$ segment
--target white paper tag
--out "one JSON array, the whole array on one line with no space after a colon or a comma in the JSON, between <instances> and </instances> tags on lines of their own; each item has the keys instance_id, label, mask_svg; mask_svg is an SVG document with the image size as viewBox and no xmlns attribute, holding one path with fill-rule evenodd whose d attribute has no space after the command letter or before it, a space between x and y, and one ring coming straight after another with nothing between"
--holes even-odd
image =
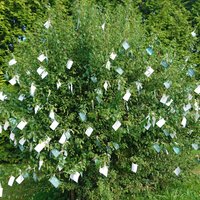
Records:
<instances>
[{"instance_id":1,"label":"white paper tag","mask_svg":"<svg viewBox=\"0 0 200 200\"><path fill-rule=\"evenodd\" d=\"M49 114L50 119L54 120L55 118L55 114L53 110L51 110Z\"/></svg>"},{"instance_id":2,"label":"white paper tag","mask_svg":"<svg viewBox=\"0 0 200 200\"><path fill-rule=\"evenodd\" d=\"M50 28L51 24L50 20L49 20L45 22L44 25L45 28L48 29Z\"/></svg>"},{"instance_id":3,"label":"white paper tag","mask_svg":"<svg viewBox=\"0 0 200 200\"><path fill-rule=\"evenodd\" d=\"M170 100L165 104L168 106L170 106L173 101L172 99Z\"/></svg>"},{"instance_id":4,"label":"white paper tag","mask_svg":"<svg viewBox=\"0 0 200 200\"><path fill-rule=\"evenodd\" d=\"M183 127L184 128L185 128L187 123L187 120L184 116L181 123L181 124Z\"/></svg>"},{"instance_id":5,"label":"white paper tag","mask_svg":"<svg viewBox=\"0 0 200 200\"><path fill-rule=\"evenodd\" d=\"M7 99L7 96L2 93L4 92L0 92L0 100L3 101Z\"/></svg>"},{"instance_id":6,"label":"white paper tag","mask_svg":"<svg viewBox=\"0 0 200 200\"><path fill-rule=\"evenodd\" d=\"M163 94L162 98L160 100L161 103L166 104L167 100L169 96L168 96L164 94Z\"/></svg>"},{"instance_id":7,"label":"white paper tag","mask_svg":"<svg viewBox=\"0 0 200 200\"><path fill-rule=\"evenodd\" d=\"M58 90L61 86L61 83L59 79L57 83L56 82L57 88Z\"/></svg>"},{"instance_id":8,"label":"white paper tag","mask_svg":"<svg viewBox=\"0 0 200 200\"><path fill-rule=\"evenodd\" d=\"M9 79L9 83L12 85L15 85L17 82L15 75L10 81Z\"/></svg>"},{"instance_id":9,"label":"white paper tag","mask_svg":"<svg viewBox=\"0 0 200 200\"><path fill-rule=\"evenodd\" d=\"M2 133L3 127L2 129L2 125L0 125L0 133Z\"/></svg>"},{"instance_id":10,"label":"white paper tag","mask_svg":"<svg viewBox=\"0 0 200 200\"><path fill-rule=\"evenodd\" d=\"M154 71L150 66L148 67L147 68L147 69L145 73L144 74L148 77L150 77Z\"/></svg>"},{"instance_id":11,"label":"white paper tag","mask_svg":"<svg viewBox=\"0 0 200 200\"><path fill-rule=\"evenodd\" d=\"M108 173L108 166L105 165L105 166L99 169L99 172L105 176L107 177Z\"/></svg>"},{"instance_id":12,"label":"white paper tag","mask_svg":"<svg viewBox=\"0 0 200 200\"><path fill-rule=\"evenodd\" d=\"M68 61L66 65L67 69L71 69L72 65L73 65L73 61L71 59L69 60Z\"/></svg>"},{"instance_id":13,"label":"white paper tag","mask_svg":"<svg viewBox=\"0 0 200 200\"><path fill-rule=\"evenodd\" d=\"M21 144L23 146L26 141L26 139L22 138L19 140L19 144Z\"/></svg>"},{"instance_id":14,"label":"white paper tag","mask_svg":"<svg viewBox=\"0 0 200 200\"><path fill-rule=\"evenodd\" d=\"M18 98L19 101L23 101L25 99L25 95L21 94Z\"/></svg>"},{"instance_id":15,"label":"white paper tag","mask_svg":"<svg viewBox=\"0 0 200 200\"><path fill-rule=\"evenodd\" d=\"M64 144L65 143L67 138L66 137L65 133L63 133L59 141L60 144Z\"/></svg>"},{"instance_id":16,"label":"white paper tag","mask_svg":"<svg viewBox=\"0 0 200 200\"><path fill-rule=\"evenodd\" d=\"M70 175L70 179L76 182L77 184L78 182L78 181L80 174L81 173L77 172L75 173Z\"/></svg>"},{"instance_id":17,"label":"white paper tag","mask_svg":"<svg viewBox=\"0 0 200 200\"><path fill-rule=\"evenodd\" d=\"M53 130L57 129L56 128L59 124L55 119L50 126L51 129Z\"/></svg>"},{"instance_id":18,"label":"white paper tag","mask_svg":"<svg viewBox=\"0 0 200 200\"><path fill-rule=\"evenodd\" d=\"M37 113L40 109L40 106L38 105L36 105L34 109L35 113L36 115Z\"/></svg>"},{"instance_id":19,"label":"white paper tag","mask_svg":"<svg viewBox=\"0 0 200 200\"><path fill-rule=\"evenodd\" d=\"M57 188L59 187L60 183L60 181L54 176L55 177L51 177L49 180L54 187Z\"/></svg>"},{"instance_id":20,"label":"white paper tag","mask_svg":"<svg viewBox=\"0 0 200 200\"><path fill-rule=\"evenodd\" d=\"M174 171L174 172L176 175L177 177L179 175L181 171L179 167L177 167Z\"/></svg>"},{"instance_id":21,"label":"white paper tag","mask_svg":"<svg viewBox=\"0 0 200 200\"><path fill-rule=\"evenodd\" d=\"M49 74L47 73L49 72L45 71L41 74L41 78L43 79Z\"/></svg>"},{"instance_id":22,"label":"white paper tag","mask_svg":"<svg viewBox=\"0 0 200 200\"><path fill-rule=\"evenodd\" d=\"M108 87L108 81L105 81L103 86L106 91L107 91Z\"/></svg>"},{"instance_id":23,"label":"white paper tag","mask_svg":"<svg viewBox=\"0 0 200 200\"><path fill-rule=\"evenodd\" d=\"M40 67L37 69L37 73L40 75L45 71L43 67Z\"/></svg>"},{"instance_id":24,"label":"white paper tag","mask_svg":"<svg viewBox=\"0 0 200 200\"><path fill-rule=\"evenodd\" d=\"M164 82L165 89L166 87L167 89L170 88L171 84L171 82L169 81L168 81Z\"/></svg>"},{"instance_id":25,"label":"white paper tag","mask_svg":"<svg viewBox=\"0 0 200 200\"><path fill-rule=\"evenodd\" d=\"M10 138L13 142L15 138L15 134L11 132L10 134Z\"/></svg>"},{"instance_id":26,"label":"white paper tag","mask_svg":"<svg viewBox=\"0 0 200 200\"><path fill-rule=\"evenodd\" d=\"M124 41L122 44L123 48L126 50L130 48L130 46L127 41Z\"/></svg>"},{"instance_id":27,"label":"white paper tag","mask_svg":"<svg viewBox=\"0 0 200 200\"><path fill-rule=\"evenodd\" d=\"M191 33L192 37L196 37L197 33L196 35L195 31L192 31Z\"/></svg>"},{"instance_id":28,"label":"white paper tag","mask_svg":"<svg viewBox=\"0 0 200 200\"><path fill-rule=\"evenodd\" d=\"M33 97L35 93L36 88L34 84L32 82L30 90L30 95Z\"/></svg>"},{"instance_id":29,"label":"white paper tag","mask_svg":"<svg viewBox=\"0 0 200 200\"><path fill-rule=\"evenodd\" d=\"M121 125L121 122L117 120L113 125L112 127L116 132L118 130Z\"/></svg>"},{"instance_id":30,"label":"white paper tag","mask_svg":"<svg viewBox=\"0 0 200 200\"><path fill-rule=\"evenodd\" d=\"M15 178L16 177L12 176L9 178L8 185L11 186L12 186L14 182Z\"/></svg>"},{"instance_id":31,"label":"white paper tag","mask_svg":"<svg viewBox=\"0 0 200 200\"><path fill-rule=\"evenodd\" d=\"M20 184L23 182L24 178L21 174L16 180L17 183Z\"/></svg>"},{"instance_id":32,"label":"white paper tag","mask_svg":"<svg viewBox=\"0 0 200 200\"><path fill-rule=\"evenodd\" d=\"M40 143L34 148L39 154L42 150L43 150L46 145L46 143L44 142Z\"/></svg>"},{"instance_id":33,"label":"white paper tag","mask_svg":"<svg viewBox=\"0 0 200 200\"><path fill-rule=\"evenodd\" d=\"M123 69L119 67L120 68L118 68L115 70L118 74L122 75L124 71L123 70Z\"/></svg>"},{"instance_id":34,"label":"white paper tag","mask_svg":"<svg viewBox=\"0 0 200 200\"><path fill-rule=\"evenodd\" d=\"M115 59L117 55L116 53L112 52L110 56L111 59L114 60L115 60Z\"/></svg>"},{"instance_id":35,"label":"white paper tag","mask_svg":"<svg viewBox=\"0 0 200 200\"><path fill-rule=\"evenodd\" d=\"M105 23L103 23L101 27L104 32L105 29Z\"/></svg>"},{"instance_id":36,"label":"white paper tag","mask_svg":"<svg viewBox=\"0 0 200 200\"><path fill-rule=\"evenodd\" d=\"M192 107L190 103L186 105L184 105L183 110L186 112L192 108L190 107Z\"/></svg>"},{"instance_id":37,"label":"white paper tag","mask_svg":"<svg viewBox=\"0 0 200 200\"><path fill-rule=\"evenodd\" d=\"M92 127L88 127L85 133L89 138L92 133L93 131L93 128Z\"/></svg>"},{"instance_id":38,"label":"white paper tag","mask_svg":"<svg viewBox=\"0 0 200 200\"><path fill-rule=\"evenodd\" d=\"M131 95L130 91L128 90L127 90L125 95L123 97L124 100L127 101L128 101Z\"/></svg>"},{"instance_id":39,"label":"white paper tag","mask_svg":"<svg viewBox=\"0 0 200 200\"><path fill-rule=\"evenodd\" d=\"M18 62L14 59L13 59L11 60L10 60L8 64L10 65L8 66L11 66L17 63Z\"/></svg>"},{"instance_id":40,"label":"white paper tag","mask_svg":"<svg viewBox=\"0 0 200 200\"><path fill-rule=\"evenodd\" d=\"M41 62L43 62L47 57L43 54L41 54L37 59Z\"/></svg>"},{"instance_id":41,"label":"white paper tag","mask_svg":"<svg viewBox=\"0 0 200 200\"><path fill-rule=\"evenodd\" d=\"M41 160L40 159L39 164L38 170L40 170L44 162L45 161Z\"/></svg>"},{"instance_id":42,"label":"white paper tag","mask_svg":"<svg viewBox=\"0 0 200 200\"><path fill-rule=\"evenodd\" d=\"M166 122L163 118L159 120L156 124L160 129Z\"/></svg>"},{"instance_id":43,"label":"white paper tag","mask_svg":"<svg viewBox=\"0 0 200 200\"><path fill-rule=\"evenodd\" d=\"M7 130L9 126L9 122L7 121L5 121L3 128L5 130Z\"/></svg>"},{"instance_id":44,"label":"white paper tag","mask_svg":"<svg viewBox=\"0 0 200 200\"><path fill-rule=\"evenodd\" d=\"M0 187L0 197L3 197L3 189L4 188Z\"/></svg>"},{"instance_id":45,"label":"white paper tag","mask_svg":"<svg viewBox=\"0 0 200 200\"><path fill-rule=\"evenodd\" d=\"M132 166L131 170L135 173L137 172L138 165L133 163L132 162Z\"/></svg>"},{"instance_id":46,"label":"white paper tag","mask_svg":"<svg viewBox=\"0 0 200 200\"><path fill-rule=\"evenodd\" d=\"M21 130L25 129L24 128L27 124L27 122L26 121L22 121L17 125L17 129L18 128Z\"/></svg>"},{"instance_id":47,"label":"white paper tag","mask_svg":"<svg viewBox=\"0 0 200 200\"><path fill-rule=\"evenodd\" d=\"M106 64L106 69L110 70L111 66L111 64L109 60L108 60Z\"/></svg>"},{"instance_id":48,"label":"white paper tag","mask_svg":"<svg viewBox=\"0 0 200 200\"><path fill-rule=\"evenodd\" d=\"M196 89L194 91L195 93L200 94L200 85L198 85Z\"/></svg>"}]
</instances>

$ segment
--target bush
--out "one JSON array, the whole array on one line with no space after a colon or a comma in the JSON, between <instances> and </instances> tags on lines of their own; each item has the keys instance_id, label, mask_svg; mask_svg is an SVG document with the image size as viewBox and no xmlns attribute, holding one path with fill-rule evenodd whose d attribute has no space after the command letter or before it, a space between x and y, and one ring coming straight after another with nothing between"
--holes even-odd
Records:
<instances>
[{"instance_id":1,"label":"bush","mask_svg":"<svg viewBox=\"0 0 200 200\"><path fill-rule=\"evenodd\" d=\"M57 186L71 191L71 199L77 198L90 199L114 199L133 198L136 193L144 191L149 188L164 187L168 183L178 178L173 172L179 166L181 170L180 178L187 173L189 161L185 160L192 143L198 143L197 134L199 130L198 117L198 94L194 92L198 85L196 78L200 73L196 70L191 69L184 57L192 55L189 48L176 55L176 48L173 41L166 44L153 35L149 37L141 23L141 16L132 4L118 5L114 8L108 4L104 10L93 2L81 1L73 5L72 15L66 17L65 7L59 4L49 13L50 27L45 29L42 21L40 29L27 36L27 40L16 48L14 56L7 59L7 63L12 59L16 59L17 63L6 68L7 79L8 83L14 77L15 84L13 93L9 93L6 87L2 93L7 95L7 99L1 102L0 112L4 121L10 120L10 130L16 136L14 141L25 153L29 167L23 172L36 173L38 177L47 177ZM104 166L104 176L108 166L108 178L105 177L98 172ZM68 178L79 181L73 177L81 175L78 185ZM159 101L164 98L164 94L169 95L168 100ZM17 100L21 94L25 96L23 101ZM26 139L26 143L18 142L22 139ZM59 141L62 135L65 142ZM132 163L134 168L135 173L131 171ZM191 43L194 38L190 37ZM188 60L193 65L192 60ZM131 95L129 100L129 91Z\"/></svg>"}]
</instances>

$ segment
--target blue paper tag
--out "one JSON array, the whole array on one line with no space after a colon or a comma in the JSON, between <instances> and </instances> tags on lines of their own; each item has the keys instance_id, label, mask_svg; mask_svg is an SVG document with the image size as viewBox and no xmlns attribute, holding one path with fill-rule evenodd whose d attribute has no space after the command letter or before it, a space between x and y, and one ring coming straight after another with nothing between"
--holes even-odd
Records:
<instances>
[{"instance_id":1,"label":"blue paper tag","mask_svg":"<svg viewBox=\"0 0 200 200\"><path fill-rule=\"evenodd\" d=\"M174 152L177 154L181 153L180 152L180 149L177 147L173 147Z\"/></svg>"},{"instance_id":2,"label":"blue paper tag","mask_svg":"<svg viewBox=\"0 0 200 200\"><path fill-rule=\"evenodd\" d=\"M168 63L164 60L162 60L160 64L165 68L168 68L169 67Z\"/></svg>"},{"instance_id":3,"label":"blue paper tag","mask_svg":"<svg viewBox=\"0 0 200 200\"><path fill-rule=\"evenodd\" d=\"M152 55L153 53L153 49L150 47L149 46L146 50L149 55Z\"/></svg>"},{"instance_id":4,"label":"blue paper tag","mask_svg":"<svg viewBox=\"0 0 200 200\"><path fill-rule=\"evenodd\" d=\"M156 151L158 154L161 150L161 149L159 145L158 144L154 144L153 147Z\"/></svg>"}]
</instances>

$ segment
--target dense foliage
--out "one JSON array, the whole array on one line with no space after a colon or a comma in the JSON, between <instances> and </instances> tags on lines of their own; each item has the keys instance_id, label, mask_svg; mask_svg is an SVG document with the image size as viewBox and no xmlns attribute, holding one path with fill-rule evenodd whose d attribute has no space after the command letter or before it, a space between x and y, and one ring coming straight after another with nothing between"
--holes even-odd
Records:
<instances>
[{"instance_id":1,"label":"dense foliage","mask_svg":"<svg viewBox=\"0 0 200 200\"><path fill-rule=\"evenodd\" d=\"M199 95L197 90L200 73L197 63L197 50L193 51L193 47L197 46L197 37L190 34L194 30L183 13L187 13L184 7L178 8L177 5L167 4L158 5L156 17L150 14L146 20L133 3L115 4L115 9L109 4L104 3L104 8L92 2L83 1L74 3L68 15L66 8L63 4L56 4L54 9L48 11L48 19L37 21L37 29L33 29L32 33L27 33L25 41L19 43L13 54L6 57L5 77L7 85L1 91L5 100L0 102L0 109L2 126L9 122L9 127L4 133L10 135L11 142L23 152L29 166L21 173L25 178L27 173L33 174L35 179L47 176L53 182L54 186L76 191L76 197L87 199L134 199L135 193L144 191L148 188L164 187L167 182L176 179L179 174L175 175L174 170L180 167L181 171L180 176L186 174L190 164L185 159L190 150L199 143ZM69 177L79 183L68 181ZM72 191L71 198L75 197ZM106 177L99 174L103 172Z\"/></svg>"}]
</instances>

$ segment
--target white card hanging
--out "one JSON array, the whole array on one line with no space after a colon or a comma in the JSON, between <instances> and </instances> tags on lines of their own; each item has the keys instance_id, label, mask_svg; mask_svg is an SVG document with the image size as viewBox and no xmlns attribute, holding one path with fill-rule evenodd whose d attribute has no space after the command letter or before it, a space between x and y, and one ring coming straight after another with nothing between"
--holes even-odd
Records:
<instances>
[{"instance_id":1,"label":"white card hanging","mask_svg":"<svg viewBox=\"0 0 200 200\"><path fill-rule=\"evenodd\" d=\"M3 197L3 189L0 183L0 197Z\"/></svg>"},{"instance_id":2,"label":"white card hanging","mask_svg":"<svg viewBox=\"0 0 200 200\"><path fill-rule=\"evenodd\" d=\"M49 114L50 119L54 120L55 118L55 114L53 110L51 110Z\"/></svg>"},{"instance_id":3,"label":"white card hanging","mask_svg":"<svg viewBox=\"0 0 200 200\"><path fill-rule=\"evenodd\" d=\"M43 160L39 160L39 165L38 170L40 170L44 162Z\"/></svg>"},{"instance_id":4,"label":"white card hanging","mask_svg":"<svg viewBox=\"0 0 200 200\"><path fill-rule=\"evenodd\" d=\"M200 85L198 85L196 89L194 91L195 93L200 94Z\"/></svg>"},{"instance_id":5,"label":"white card hanging","mask_svg":"<svg viewBox=\"0 0 200 200\"><path fill-rule=\"evenodd\" d=\"M41 74L41 78L43 79L49 74L47 73L49 72L45 71Z\"/></svg>"},{"instance_id":6,"label":"white card hanging","mask_svg":"<svg viewBox=\"0 0 200 200\"><path fill-rule=\"evenodd\" d=\"M53 130L57 129L56 128L59 124L55 119L50 126L51 129Z\"/></svg>"},{"instance_id":7,"label":"white card hanging","mask_svg":"<svg viewBox=\"0 0 200 200\"><path fill-rule=\"evenodd\" d=\"M10 60L8 64L10 65L8 66L11 66L17 63L18 62L14 59L13 59L11 60Z\"/></svg>"},{"instance_id":8,"label":"white card hanging","mask_svg":"<svg viewBox=\"0 0 200 200\"><path fill-rule=\"evenodd\" d=\"M171 82L170 81L166 81L165 83L164 81L164 85L166 89L169 89L171 85Z\"/></svg>"},{"instance_id":9,"label":"white card hanging","mask_svg":"<svg viewBox=\"0 0 200 200\"><path fill-rule=\"evenodd\" d=\"M15 75L10 81L9 79L9 83L12 85L15 85L17 82Z\"/></svg>"},{"instance_id":10,"label":"white card hanging","mask_svg":"<svg viewBox=\"0 0 200 200\"><path fill-rule=\"evenodd\" d=\"M7 96L2 93L4 92L0 92L0 100L3 101L7 99Z\"/></svg>"},{"instance_id":11,"label":"white card hanging","mask_svg":"<svg viewBox=\"0 0 200 200\"><path fill-rule=\"evenodd\" d=\"M131 171L132 170L135 174L137 172L138 166L137 164L132 163Z\"/></svg>"},{"instance_id":12,"label":"white card hanging","mask_svg":"<svg viewBox=\"0 0 200 200\"><path fill-rule=\"evenodd\" d=\"M162 98L160 100L161 103L166 104L167 100L169 96L168 96L165 94L163 94Z\"/></svg>"},{"instance_id":13,"label":"white card hanging","mask_svg":"<svg viewBox=\"0 0 200 200\"><path fill-rule=\"evenodd\" d=\"M18 98L19 101L23 101L25 99L25 95L21 94Z\"/></svg>"},{"instance_id":14,"label":"white card hanging","mask_svg":"<svg viewBox=\"0 0 200 200\"><path fill-rule=\"evenodd\" d=\"M101 27L104 32L105 29L105 23L103 23Z\"/></svg>"},{"instance_id":15,"label":"white card hanging","mask_svg":"<svg viewBox=\"0 0 200 200\"><path fill-rule=\"evenodd\" d=\"M69 59L66 65L67 69L71 69L72 65L73 65L73 61L70 59Z\"/></svg>"},{"instance_id":16,"label":"white card hanging","mask_svg":"<svg viewBox=\"0 0 200 200\"><path fill-rule=\"evenodd\" d=\"M65 134L66 133L63 133L59 141L60 144L64 144L65 143L67 138Z\"/></svg>"},{"instance_id":17,"label":"white card hanging","mask_svg":"<svg viewBox=\"0 0 200 200\"><path fill-rule=\"evenodd\" d=\"M108 166L105 165L105 166L99 169L99 172L105 176L107 177L108 173Z\"/></svg>"},{"instance_id":18,"label":"white card hanging","mask_svg":"<svg viewBox=\"0 0 200 200\"><path fill-rule=\"evenodd\" d=\"M23 182L24 178L21 174L19 177L18 175L18 179L17 177L16 181L19 185L20 184Z\"/></svg>"},{"instance_id":19,"label":"white card hanging","mask_svg":"<svg viewBox=\"0 0 200 200\"><path fill-rule=\"evenodd\" d=\"M196 31L192 31L191 33L192 37L196 37L198 35L194 32Z\"/></svg>"},{"instance_id":20,"label":"white card hanging","mask_svg":"<svg viewBox=\"0 0 200 200\"><path fill-rule=\"evenodd\" d=\"M54 187L57 188L59 187L60 183L60 181L54 176L49 179L49 180Z\"/></svg>"},{"instance_id":21,"label":"white card hanging","mask_svg":"<svg viewBox=\"0 0 200 200\"><path fill-rule=\"evenodd\" d=\"M40 66L37 70L37 73L40 75L46 70L41 66L41 68Z\"/></svg>"},{"instance_id":22,"label":"white card hanging","mask_svg":"<svg viewBox=\"0 0 200 200\"><path fill-rule=\"evenodd\" d=\"M19 144L23 146L26 141L26 139L22 138L19 140Z\"/></svg>"},{"instance_id":23,"label":"white card hanging","mask_svg":"<svg viewBox=\"0 0 200 200\"><path fill-rule=\"evenodd\" d=\"M76 182L77 184L78 182L78 181L80 174L79 172L75 172L75 173L70 175L70 179Z\"/></svg>"},{"instance_id":24,"label":"white card hanging","mask_svg":"<svg viewBox=\"0 0 200 200\"><path fill-rule=\"evenodd\" d=\"M91 133L92 135L93 129L92 127L88 127L86 131L85 130L85 134L89 137L90 137Z\"/></svg>"},{"instance_id":25,"label":"white card hanging","mask_svg":"<svg viewBox=\"0 0 200 200\"><path fill-rule=\"evenodd\" d=\"M0 133L2 133L3 127L2 129L2 125L0 125Z\"/></svg>"},{"instance_id":26,"label":"white card hanging","mask_svg":"<svg viewBox=\"0 0 200 200\"><path fill-rule=\"evenodd\" d=\"M127 41L124 41L122 44L123 48L126 50L130 48L130 46Z\"/></svg>"},{"instance_id":27,"label":"white card hanging","mask_svg":"<svg viewBox=\"0 0 200 200\"><path fill-rule=\"evenodd\" d=\"M190 94L188 94L188 100L192 100L193 96Z\"/></svg>"},{"instance_id":28,"label":"white card hanging","mask_svg":"<svg viewBox=\"0 0 200 200\"><path fill-rule=\"evenodd\" d=\"M159 120L156 124L160 129L166 122L164 119L165 118L163 118Z\"/></svg>"},{"instance_id":29,"label":"white card hanging","mask_svg":"<svg viewBox=\"0 0 200 200\"><path fill-rule=\"evenodd\" d=\"M10 134L10 138L13 142L15 139L15 134L11 132Z\"/></svg>"},{"instance_id":30,"label":"white card hanging","mask_svg":"<svg viewBox=\"0 0 200 200\"><path fill-rule=\"evenodd\" d=\"M115 59L117 55L116 53L112 52L110 56L110 59L115 60Z\"/></svg>"},{"instance_id":31,"label":"white card hanging","mask_svg":"<svg viewBox=\"0 0 200 200\"><path fill-rule=\"evenodd\" d=\"M192 144L192 148L195 150L198 150L199 146L198 144Z\"/></svg>"},{"instance_id":32,"label":"white card hanging","mask_svg":"<svg viewBox=\"0 0 200 200\"><path fill-rule=\"evenodd\" d=\"M30 90L30 95L33 97L35 93L36 88L34 84L32 82Z\"/></svg>"},{"instance_id":33,"label":"white card hanging","mask_svg":"<svg viewBox=\"0 0 200 200\"><path fill-rule=\"evenodd\" d=\"M192 107L190 103L188 104L183 106L183 110L186 112L192 108L190 107Z\"/></svg>"},{"instance_id":34,"label":"white card hanging","mask_svg":"<svg viewBox=\"0 0 200 200\"><path fill-rule=\"evenodd\" d=\"M179 167L177 167L174 171L174 173L177 175L175 176L179 176L179 175L181 171Z\"/></svg>"},{"instance_id":35,"label":"white card hanging","mask_svg":"<svg viewBox=\"0 0 200 200\"><path fill-rule=\"evenodd\" d=\"M144 74L148 77L150 77L154 71L150 66L148 68L147 66L146 72Z\"/></svg>"},{"instance_id":36,"label":"white card hanging","mask_svg":"<svg viewBox=\"0 0 200 200\"><path fill-rule=\"evenodd\" d=\"M5 121L3 128L5 130L7 130L9 126L9 122L7 121Z\"/></svg>"},{"instance_id":37,"label":"white card hanging","mask_svg":"<svg viewBox=\"0 0 200 200\"><path fill-rule=\"evenodd\" d=\"M110 70L111 66L111 62L108 60L106 64L106 69Z\"/></svg>"},{"instance_id":38,"label":"white card hanging","mask_svg":"<svg viewBox=\"0 0 200 200\"><path fill-rule=\"evenodd\" d=\"M43 62L47 57L43 54L41 54L37 59L41 62Z\"/></svg>"},{"instance_id":39,"label":"white card hanging","mask_svg":"<svg viewBox=\"0 0 200 200\"><path fill-rule=\"evenodd\" d=\"M124 73L123 69L119 67L119 69L118 67L115 71L120 75L122 75Z\"/></svg>"},{"instance_id":40,"label":"white card hanging","mask_svg":"<svg viewBox=\"0 0 200 200\"><path fill-rule=\"evenodd\" d=\"M143 127L147 130L149 130L150 126L151 128L151 123L148 121L147 125Z\"/></svg>"},{"instance_id":41,"label":"white card hanging","mask_svg":"<svg viewBox=\"0 0 200 200\"><path fill-rule=\"evenodd\" d=\"M16 177L12 176L9 178L8 185L11 186L12 186L14 182L15 178Z\"/></svg>"},{"instance_id":42,"label":"white card hanging","mask_svg":"<svg viewBox=\"0 0 200 200\"><path fill-rule=\"evenodd\" d=\"M138 93L143 87L142 88L142 83L138 81L135 82Z\"/></svg>"},{"instance_id":43,"label":"white card hanging","mask_svg":"<svg viewBox=\"0 0 200 200\"><path fill-rule=\"evenodd\" d=\"M59 79L57 83L56 84L58 90L61 86L61 83Z\"/></svg>"},{"instance_id":44,"label":"white card hanging","mask_svg":"<svg viewBox=\"0 0 200 200\"><path fill-rule=\"evenodd\" d=\"M117 120L113 125L112 128L116 131L120 128L121 124L121 122Z\"/></svg>"},{"instance_id":45,"label":"white card hanging","mask_svg":"<svg viewBox=\"0 0 200 200\"><path fill-rule=\"evenodd\" d=\"M25 121L21 121L17 126L18 129L23 130L27 124L27 122Z\"/></svg>"},{"instance_id":46,"label":"white card hanging","mask_svg":"<svg viewBox=\"0 0 200 200\"><path fill-rule=\"evenodd\" d=\"M108 81L105 81L103 86L106 91L107 91L108 87Z\"/></svg>"},{"instance_id":47,"label":"white card hanging","mask_svg":"<svg viewBox=\"0 0 200 200\"><path fill-rule=\"evenodd\" d=\"M44 25L45 28L48 29L50 28L51 24L50 20L49 20L45 22Z\"/></svg>"},{"instance_id":48,"label":"white card hanging","mask_svg":"<svg viewBox=\"0 0 200 200\"><path fill-rule=\"evenodd\" d=\"M183 117L182 122L181 120L181 124L183 127L184 129L186 127L187 121L186 117Z\"/></svg>"},{"instance_id":49,"label":"white card hanging","mask_svg":"<svg viewBox=\"0 0 200 200\"><path fill-rule=\"evenodd\" d=\"M36 105L34 109L35 113L36 115L37 113L40 109L40 106L38 105Z\"/></svg>"},{"instance_id":50,"label":"white card hanging","mask_svg":"<svg viewBox=\"0 0 200 200\"><path fill-rule=\"evenodd\" d=\"M45 148L46 144L45 142L41 142L43 143L39 143L34 149L39 153Z\"/></svg>"},{"instance_id":51,"label":"white card hanging","mask_svg":"<svg viewBox=\"0 0 200 200\"><path fill-rule=\"evenodd\" d=\"M123 97L124 100L127 101L128 101L131 95L130 91L128 90L127 90L125 95Z\"/></svg>"}]
</instances>

